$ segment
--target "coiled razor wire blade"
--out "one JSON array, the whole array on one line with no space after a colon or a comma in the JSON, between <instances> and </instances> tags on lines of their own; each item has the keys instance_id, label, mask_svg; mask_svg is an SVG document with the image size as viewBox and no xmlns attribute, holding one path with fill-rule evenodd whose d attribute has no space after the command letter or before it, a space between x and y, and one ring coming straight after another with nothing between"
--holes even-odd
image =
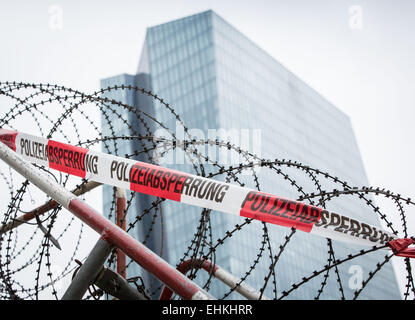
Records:
<instances>
[{"instance_id":1,"label":"coiled razor wire blade","mask_svg":"<svg viewBox=\"0 0 415 320\"><path fill-rule=\"evenodd\" d=\"M64 86L10 82L0 82L0 103L5 111L1 114L0 127L30 133L87 148L97 148L109 153L128 158L145 157L151 163L157 164L158 160L170 152L180 148L184 153L195 174L210 178L221 178L228 182L246 186L246 172L250 173L251 183L257 190L261 190L261 182L256 172L256 168L263 168L280 179L299 196L297 200L324 207L336 198L347 196L360 199L361 205L370 208L390 231L406 239L411 234L408 229L406 213L415 203L410 199L384 189L364 186L354 187L332 174L296 161L284 159L264 159L228 141L205 139L195 139L175 109L154 93L143 88L122 85L110 87L88 94ZM83 224L72 217L62 214L60 206L41 218L49 233L40 232L37 223L26 223L24 230L14 229L0 236L0 299L59 299L62 280L69 279L78 266L75 261L81 254L80 249L83 243L91 243L85 233ZM333 280L338 291L334 298L343 299L358 299L368 286L376 280L376 274L392 260L393 254L378 255L379 260L350 297L345 294L345 285L347 281L339 270L342 264L375 252L379 248L370 248L340 255L335 251L335 245L330 239L326 239L327 255L318 268L307 270L287 287L280 288L280 278L286 276L279 271L279 263L290 250L290 243L296 235L296 229L289 229L276 241L269 231L273 226L261 222L262 234L258 233L258 248L255 257L245 267L240 283L254 277L260 263L267 266L267 273L260 283L259 292L274 299L292 298L294 293L299 292L313 281L314 299L323 298L329 282ZM178 265L189 259L208 259L215 263L218 250L244 232L252 224L252 219L244 219L214 239L216 232L211 223L211 210L200 209L198 221L193 227L194 233L183 247L180 260L174 262ZM40 203L36 191L27 180L23 180L6 167L1 167L0 177L4 186L3 194L9 193L9 199L2 197L2 222L3 226ZM147 216L152 221L143 235L142 243L146 245L151 237L160 237L163 245L165 229L162 206L165 199L154 197L150 205L139 212L131 210L136 197L136 193L130 192L125 213L130 222L126 231L131 231ZM109 99L104 95L115 92L131 91L152 98L162 108L183 128L185 139L180 141L164 123L135 107L113 99ZM206 145L237 153L242 161L236 165L224 165L200 151ZM396 207L400 222L398 227L391 220L391 212L387 214L373 202L372 196L384 197L391 200ZM410 258L402 258L406 269L403 299L414 299L415 291ZM85 184L68 175L40 169L45 171L68 189ZM188 275L190 279L197 279L208 292L212 287L212 274L201 276L200 266L196 266ZM160 293L162 286L154 280L144 284L146 292L153 297ZM128 154L120 154L121 144L137 142L140 146ZM51 242L48 233L63 243L64 261ZM115 190L106 215L115 222ZM114 116L124 128L128 128L129 134L119 134L113 120ZM167 138L155 136L154 129L163 129L171 135ZM154 235L153 227L158 218L162 226L161 234ZM299 174L308 180L313 188L295 179ZM108 267L115 267L115 250L108 261ZM235 288L231 288L220 299L232 298ZM138 133L132 121L139 123L143 130ZM105 126L110 134L104 136L100 128ZM59 267L56 271L54 260L59 258ZM335 188L326 188L329 181ZM85 299L98 298L91 294ZM158 253L164 255L162 245ZM129 261L127 267L136 262Z\"/></svg>"}]
</instances>

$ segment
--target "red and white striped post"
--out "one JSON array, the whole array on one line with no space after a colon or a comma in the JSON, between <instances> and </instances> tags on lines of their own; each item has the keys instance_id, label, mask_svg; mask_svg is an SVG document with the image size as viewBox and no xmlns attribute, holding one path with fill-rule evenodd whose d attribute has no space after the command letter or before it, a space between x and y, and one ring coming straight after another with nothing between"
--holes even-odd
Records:
<instances>
[{"instance_id":1,"label":"red and white striped post","mask_svg":"<svg viewBox=\"0 0 415 320\"><path fill-rule=\"evenodd\" d=\"M116 187L116 218L117 224L122 230L126 231L126 193L125 189ZM126 271L126 255L121 249L117 249L117 273L121 275L124 279L127 276Z\"/></svg>"},{"instance_id":2,"label":"red and white striped post","mask_svg":"<svg viewBox=\"0 0 415 320\"><path fill-rule=\"evenodd\" d=\"M260 298L263 300L270 300L269 298L263 295L255 289L231 274L227 271L216 264L212 264L209 260L195 259L190 259L182 262L176 269L185 274L190 270L198 266L205 270L206 272L210 273L219 280L224 283L249 300L259 300ZM173 293L169 288L165 287L164 288L160 296L160 300L170 300Z\"/></svg>"},{"instance_id":3,"label":"red and white striped post","mask_svg":"<svg viewBox=\"0 0 415 320\"><path fill-rule=\"evenodd\" d=\"M0 143L0 158L15 170L31 182L57 202L101 235L103 239L120 249L127 255L148 271L158 278L162 282L184 299L202 300L203 299L214 299L211 295L187 278L181 273L116 225L104 217L94 209L78 198L17 154L3 143Z\"/></svg>"}]
</instances>

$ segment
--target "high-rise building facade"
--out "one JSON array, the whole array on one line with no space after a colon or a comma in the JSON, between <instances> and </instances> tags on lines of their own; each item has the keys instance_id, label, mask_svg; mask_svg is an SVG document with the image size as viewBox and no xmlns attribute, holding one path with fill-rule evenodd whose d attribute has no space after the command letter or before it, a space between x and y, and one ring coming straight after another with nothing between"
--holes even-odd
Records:
<instances>
[{"instance_id":1,"label":"high-rise building facade","mask_svg":"<svg viewBox=\"0 0 415 320\"><path fill-rule=\"evenodd\" d=\"M143 126L133 112L126 112L126 110L107 103L104 107L106 111L101 114L102 137L143 136L155 130L151 126L151 122ZM116 139L107 141L102 144L102 152L109 153L123 157L127 156L133 159L145 162L149 160L146 153L134 155L134 150L142 150L144 146L135 140L119 140ZM129 106L140 106L139 111L148 114L153 115L154 111L151 98L147 96L131 91L112 90L104 93L103 96L122 103ZM148 90L151 88L150 77L148 74L141 73L136 75L123 74L102 80L101 87L105 88L124 85L134 87L138 85ZM129 228L129 233L135 238L142 242L145 241L147 246L154 248L162 246L157 241L158 237L146 237L146 228L151 222L151 217L148 215L143 217L142 223L138 224L133 228ZM110 186L104 184L103 189L103 204L104 212L112 221L116 222L115 205L115 201L116 189ZM132 212L140 212L142 208L150 207L151 199L149 196L140 194L130 193L127 194L128 204L128 209ZM149 281L148 274L143 273L141 269L127 257L128 268L127 269L127 277L142 276L145 280ZM135 216L131 215L127 215L125 219L127 227L135 222ZM160 225L156 224L152 226L155 232L159 232Z\"/></svg>"},{"instance_id":2,"label":"high-rise building facade","mask_svg":"<svg viewBox=\"0 0 415 320\"><path fill-rule=\"evenodd\" d=\"M263 159L291 159L334 174L354 186L364 186L368 183L349 117L343 113L214 12L210 10L174 21L148 28L139 64L137 76L124 75L103 80L102 88L116 84L137 84L137 77L146 76L146 82L138 85L149 88L171 105L184 121L187 127L199 130L208 138L210 129L245 131L250 139L259 132L261 148L256 150ZM277 265L276 291L278 295L291 288L292 284L320 269L328 262L327 240L300 232L295 233ZM182 257L195 233L200 217L200 209L178 203L165 201L163 205L164 223L164 256L172 265L176 265ZM243 277L255 260L263 240L263 226L259 223L253 223L229 242L225 242L216 252L216 263L234 275ZM367 286L359 297L363 299L401 299L393 267L388 263ZM348 283L354 269L360 268L363 278L376 268L377 263L382 260L382 254L374 253L342 264L339 269L343 292L347 299L352 298L356 287ZM374 225L380 225L375 213L359 199L340 197L327 203L327 209L337 211ZM261 190L294 199L298 198L298 191L276 174L263 167L258 173ZM214 240L222 237L244 219L216 212L211 212L211 226ZM161 122L173 131L177 130L176 120L168 110L154 100L146 107ZM270 261L264 256L255 266L255 270L245 281L255 288L260 289L269 270ZM318 294L324 275L313 279L289 296L294 299L314 299ZM323 299L340 299L341 295L336 277L331 275L323 292L319 297ZM291 231L287 228L268 225L271 241L277 249ZM309 192L316 191L314 182L303 172L292 170L289 175ZM209 291L216 297L241 298L237 293L226 294L230 289L215 281ZM337 260L358 249L341 243L333 242ZM115 97L108 91L107 97L142 108L134 100L134 93L130 91L130 97ZM193 173L191 164L175 162L161 165ZM249 187L258 187L252 178L246 177L242 181ZM268 285L264 294L274 298L273 285ZM248 144L240 133L240 142L253 149L252 140ZM321 181L323 188L336 188L327 181ZM105 198L108 194L104 193L104 213L110 204ZM202 285L207 276L202 275L196 279ZM137 237L142 236L137 228ZM141 210L138 203L136 210Z\"/></svg>"}]
</instances>

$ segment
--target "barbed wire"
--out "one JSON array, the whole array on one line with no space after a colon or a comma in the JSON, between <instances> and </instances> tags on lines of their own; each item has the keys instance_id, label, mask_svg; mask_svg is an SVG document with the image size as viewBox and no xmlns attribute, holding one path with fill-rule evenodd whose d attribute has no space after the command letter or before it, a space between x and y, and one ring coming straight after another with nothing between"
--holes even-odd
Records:
<instances>
[{"instance_id":1,"label":"barbed wire","mask_svg":"<svg viewBox=\"0 0 415 320\"><path fill-rule=\"evenodd\" d=\"M173 107L156 94L143 88L125 85L113 86L88 94L64 86L15 82L0 82L0 101L5 112L0 119L0 127L29 133L87 148L95 149L130 159L142 159L155 165L170 153L178 150L182 151L192 173L209 178L215 178L244 187L248 185L258 191L262 190L262 180L258 170L263 170L297 195L297 200L325 208L338 198L349 197L359 202L359 206L377 217L390 232L405 238L411 235L406 218L407 211L415 205L413 200L385 189L367 186L353 186L346 181L324 170L290 159L265 159L229 141L218 139L196 139ZM178 266L186 260L218 262L218 252L247 234L256 234L257 248L245 265L238 265L240 280L237 286L245 282L254 283L262 297L266 295L274 299L297 298L311 290L315 299L323 299L329 283L331 288L337 287L338 294L326 293L329 298L354 299L361 297L386 266L391 264L393 254L382 255L381 251L385 246L359 250L342 246L327 238L320 251L321 261L315 261L316 265L311 264L300 278L291 280L284 276L284 259L302 239L296 229L281 229L263 222L254 225L252 219L246 218L234 224L230 217L224 230L218 227L211 218L217 215L210 209L192 209L199 212L193 224L186 226L194 230L183 245L174 249L181 252L179 259L169 262ZM23 233L17 228L0 235L0 298L5 299L41 299L41 294L59 300L58 282L69 278L77 267L75 259L82 260L80 248L90 242L84 234L84 226L72 216L69 220L58 205L40 221L46 224L47 234L40 232L38 223L25 223ZM165 230L172 221L166 218L165 199L147 196L147 202L135 192L129 192L123 220L127 219L127 231L137 237L145 245L156 239L161 243L158 254L168 258L170 254ZM37 204L35 192L28 181L0 167L0 177L9 195L9 200L3 199L2 227L16 220L25 207ZM184 130L184 138L178 139L175 132L163 121L133 105L129 105L116 99L117 94L127 92L148 97ZM343 266L348 262L369 257L378 261L349 298ZM126 265L127 270L140 270L130 279L148 274L145 291L153 298L159 295L164 286L131 260ZM189 278L198 282L208 291L219 285L211 273L202 273L200 264L195 264L188 274ZM226 164L200 150L206 147L213 147L239 156L239 163ZM87 183L67 174L52 172L42 168L65 188L80 187ZM415 298L415 290L410 259L402 258L406 269L404 299ZM375 203L374 196L391 200L396 208L400 225L392 222L393 215L387 210L388 214ZM112 197L105 199L105 215L115 223L116 190L112 187ZM51 233L59 241L65 242L64 250L69 253L63 264L50 238ZM237 297L236 287L223 290L220 299ZM108 267L115 268L117 253L114 249L107 262ZM56 260L64 266L58 273L52 270ZM100 298L91 291L86 299ZM164 130L165 136L155 135L158 129ZM155 228L158 222L161 226L159 234Z\"/></svg>"}]
</instances>

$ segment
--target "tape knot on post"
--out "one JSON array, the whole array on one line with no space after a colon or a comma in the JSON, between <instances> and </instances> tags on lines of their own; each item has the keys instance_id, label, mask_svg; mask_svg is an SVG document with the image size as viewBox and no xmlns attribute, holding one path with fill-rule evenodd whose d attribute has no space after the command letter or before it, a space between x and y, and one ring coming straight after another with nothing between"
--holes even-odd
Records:
<instances>
[{"instance_id":1,"label":"tape knot on post","mask_svg":"<svg viewBox=\"0 0 415 320\"><path fill-rule=\"evenodd\" d=\"M104 228L101 234L101 239L109 243L110 243L111 236L110 235L109 228Z\"/></svg>"},{"instance_id":2,"label":"tape knot on post","mask_svg":"<svg viewBox=\"0 0 415 320\"><path fill-rule=\"evenodd\" d=\"M415 240L414 237L410 237L412 238L406 238L393 240L387 243L392 250L396 256L400 256L410 258L415 258L415 248L408 248L410 244L415 244Z\"/></svg>"}]
</instances>

